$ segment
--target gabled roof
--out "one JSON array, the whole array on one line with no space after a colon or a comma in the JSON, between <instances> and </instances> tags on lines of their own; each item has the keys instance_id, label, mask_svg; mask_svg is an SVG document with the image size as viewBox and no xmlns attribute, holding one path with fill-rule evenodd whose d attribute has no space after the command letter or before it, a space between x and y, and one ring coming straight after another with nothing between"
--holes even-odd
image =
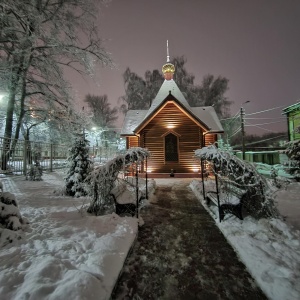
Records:
<instances>
[{"instance_id":1,"label":"gabled roof","mask_svg":"<svg viewBox=\"0 0 300 300\"><path fill-rule=\"evenodd\" d=\"M300 108L300 102L296 103L287 107L283 109L283 113L286 114L296 110L299 110Z\"/></svg>"},{"instance_id":2,"label":"gabled roof","mask_svg":"<svg viewBox=\"0 0 300 300\"><path fill-rule=\"evenodd\" d=\"M179 102L181 102L184 107L189 108L190 108L189 104L173 79L169 80L164 80L164 81L161 87L151 105L146 116L147 117L162 103L170 92Z\"/></svg>"},{"instance_id":3,"label":"gabled roof","mask_svg":"<svg viewBox=\"0 0 300 300\"><path fill-rule=\"evenodd\" d=\"M146 115L148 111L149 110L131 110L127 111L123 124L120 135L134 135L134 129L142 122Z\"/></svg>"},{"instance_id":4,"label":"gabled roof","mask_svg":"<svg viewBox=\"0 0 300 300\"><path fill-rule=\"evenodd\" d=\"M216 113L214 108L211 106L207 106L203 107L191 107L191 109L194 115L198 117L198 119L202 121L205 125L206 124L209 129L210 132L224 132L224 130Z\"/></svg>"},{"instance_id":5,"label":"gabled roof","mask_svg":"<svg viewBox=\"0 0 300 300\"><path fill-rule=\"evenodd\" d=\"M194 121L198 123L209 132L213 132L218 133L224 132L223 128L213 107L212 106L202 107L191 107L188 103L184 96L173 79L169 80L165 80L160 89L157 95L153 101L151 107L147 110L129 110L126 115L124 121L121 133L124 136L133 135L144 127L155 115L168 101L173 101L178 107L186 112Z\"/></svg>"}]
</instances>

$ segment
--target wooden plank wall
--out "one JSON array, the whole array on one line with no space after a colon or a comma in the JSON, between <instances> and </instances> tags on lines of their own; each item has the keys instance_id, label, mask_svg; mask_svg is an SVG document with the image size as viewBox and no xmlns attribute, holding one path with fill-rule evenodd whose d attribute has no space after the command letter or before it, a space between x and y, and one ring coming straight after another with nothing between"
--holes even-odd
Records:
<instances>
[{"instance_id":1,"label":"wooden plank wall","mask_svg":"<svg viewBox=\"0 0 300 300\"><path fill-rule=\"evenodd\" d=\"M195 168L199 167L199 163L193 158L195 150L201 148L202 138L202 131L200 127L180 110L177 106L172 103L168 103L163 110L156 115L154 119L150 121L141 133L141 146L146 148L152 153L148 163L149 168L155 173L170 173L171 168L178 173L191 173ZM169 131L173 132L180 137L178 137L178 144L179 162L165 162L164 149L164 135ZM171 126L174 128L167 128Z\"/></svg>"},{"instance_id":2,"label":"wooden plank wall","mask_svg":"<svg viewBox=\"0 0 300 300\"><path fill-rule=\"evenodd\" d=\"M127 140L127 148L138 147L139 147L139 140L137 136L130 136L132 137L128 137Z\"/></svg>"},{"instance_id":3,"label":"wooden plank wall","mask_svg":"<svg viewBox=\"0 0 300 300\"><path fill-rule=\"evenodd\" d=\"M217 139L217 135L215 134L209 134L205 135L205 146L208 146L215 143Z\"/></svg>"}]
</instances>

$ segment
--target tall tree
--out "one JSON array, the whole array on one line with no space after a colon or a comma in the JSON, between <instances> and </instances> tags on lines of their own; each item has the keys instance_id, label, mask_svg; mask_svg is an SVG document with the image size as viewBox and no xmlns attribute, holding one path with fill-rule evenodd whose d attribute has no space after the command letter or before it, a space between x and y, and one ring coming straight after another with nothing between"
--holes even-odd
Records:
<instances>
[{"instance_id":1,"label":"tall tree","mask_svg":"<svg viewBox=\"0 0 300 300\"><path fill-rule=\"evenodd\" d=\"M19 119L15 136L16 138L20 129L28 97L38 97L43 100L48 109L60 110L70 106L69 85L64 79L64 68L70 68L80 73L91 73L96 64L112 65L111 60L103 48L95 22L100 2L102 3L107 1L83 0L17 0L13 1L7 0L2 0L0 4L0 79L1 89L5 90L8 95L8 101L5 130L5 148L2 167L4 168L10 146L10 140L13 135L13 118L15 111L20 110L17 114Z\"/></svg>"},{"instance_id":2,"label":"tall tree","mask_svg":"<svg viewBox=\"0 0 300 300\"><path fill-rule=\"evenodd\" d=\"M120 97L121 100L125 102L125 105L121 106L121 107L124 113L128 108L128 110L135 109L143 109L147 107L147 103L144 100L145 87L146 87L145 81L139 76L135 73L130 70L131 69L127 67L123 75L124 85L125 91L125 95Z\"/></svg>"},{"instance_id":3,"label":"tall tree","mask_svg":"<svg viewBox=\"0 0 300 300\"><path fill-rule=\"evenodd\" d=\"M145 109L149 108L159 89L163 81L163 77L158 70L153 70L152 72L148 70L145 73L145 79L139 76L128 68L127 68L123 75L125 91L125 95L119 98L125 103L121 106L121 110L125 113L127 110L134 109Z\"/></svg>"},{"instance_id":4,"label":"tall tree","mask_svg":"<svg viewBox=\"0 0 300 300\"><path fill-rule=\"evenodd\" d=\"M164 79L161 73L157 70L153 70L152 72L148 70L145 73L145 84L144 101L148 107L150 107L160 88L164 80Z\"/></svg>"},{"instance_id":5,"label":"tall tree","mask_svg":"<svg viewBox=\"0 0 300 300\"><path fill-rule=\"evenodd\" d=\"M202 83L199 87L198 96L199 94L198 100L195 104L195 106L214 106L217 113L220 117L229 117L229 108L232 102L228 100L225 94L228 89L228 84L229 80L225 77L219 76L216 79L213 75L209 74L203 77Z\"/></svg>"},{"instance_id":6,"label":"tall tree","mask_svg":"<svg viewBox=\"0 0 300 300\"><path fill-rule=\"evenodd\" d=\"M228 89L228 84L229 80L225 77L219 76L216 78L212 75L206 75L203 79L201 85L194 84L195 76L187 71L186 66L187 59L183 56L173 58L172 62L175 67L174 79L179 88L191 106L214 106L215 109L219 117L224 117L228 116L231 103L225 96L225 94ZM158 70L148 71L145 72L145 79L142 78L128 68L123 75L125 90L125 96L120 97L125 103L122 107L123 113L128 109L148 109L156 95L163 81L163 77Z\"/></svg>"},{"instance_id":7,"label":"tall tree","mask_svg":"<svg viewBox=\"0 0 300 300\"><path fill-rule=\"evenodd\" d=\"M187 61L187 59L183 56L178 56L180 57L175 57L172 61L175 67L174 79L179 88L191 106L204 106L198 102L199 100L199 89L194 83L195 76L187 72L185 65Z\"/></svg>"},{"instance_id":8,"label":"tall tree","mask_svg":"<svg viewBox=\"0 0 300 300\"><path fill-rule=\"evenodd\" d=\"M117 107L111 108L111 103L109 103L107 95L99 96L92 95L88 94L85 98L84 100L88 105L92 113L92 120L95 125L101 127L101 128L111 126L113 125L114 121L116 121L118 117L117 116L118 111Z\"/></svg>"}]
</instances>

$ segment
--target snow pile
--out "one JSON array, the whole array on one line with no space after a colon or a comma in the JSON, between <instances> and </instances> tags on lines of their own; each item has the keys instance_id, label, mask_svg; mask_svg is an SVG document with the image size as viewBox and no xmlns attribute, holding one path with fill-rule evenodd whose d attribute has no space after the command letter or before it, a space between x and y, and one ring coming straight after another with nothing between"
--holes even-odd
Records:
<instances>
[{"instance_id":1,"label":"snow pile","mask_svg":"<svg viewBox=\"0 0 300 300\"><path fill-rule=\"evenodd\" d=\"M220 223L217 218L218 214L216 206L208 207L203 199L201 182L194 180L190 185L195 194L202 204L215 220L217 225L239 256L266 295L273 300L293 300L300 299L300 232L292 229L279 218L257 220L249 216L242 221L233 216L226 215L225 220Z\"/></svg>"}]
</instances>

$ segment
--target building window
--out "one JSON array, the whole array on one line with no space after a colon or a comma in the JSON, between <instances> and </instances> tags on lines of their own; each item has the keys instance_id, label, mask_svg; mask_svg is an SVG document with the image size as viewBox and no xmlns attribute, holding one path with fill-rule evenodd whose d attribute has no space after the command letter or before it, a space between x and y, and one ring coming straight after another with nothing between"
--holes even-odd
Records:
<instances>
[{"instance_id":1,"label":"building window","mask_svg":"<svg viewBox=\"0 0 300 300\"><path fill-rule=\"evenodd\" d=\"M179 162L178 161L178 141L177 136L171 133L170 133L165 136L165 161Z\"/></svg>"}]
</instances>

